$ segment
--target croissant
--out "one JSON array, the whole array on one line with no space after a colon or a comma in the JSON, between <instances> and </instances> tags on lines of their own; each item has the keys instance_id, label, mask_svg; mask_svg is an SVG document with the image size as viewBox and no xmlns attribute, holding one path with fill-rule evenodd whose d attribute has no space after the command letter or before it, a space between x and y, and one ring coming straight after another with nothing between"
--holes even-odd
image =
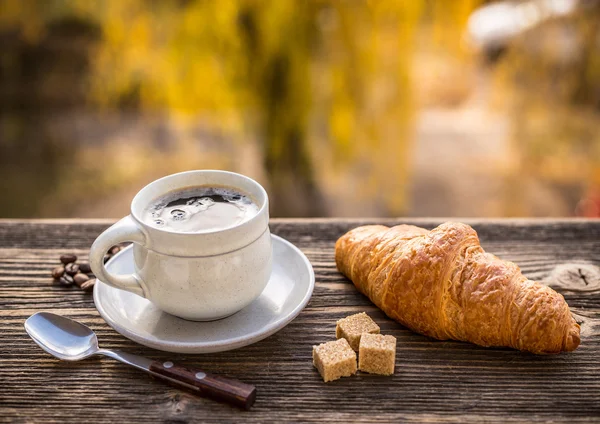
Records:
<instances>
[{"instance_id":1,"label":"croissant","mask_svg":"<svg viewBox=\"0 0 600 424\"><path fill-rule=\"evenodd\" d=\"M451 339L470 342L483 346L505 346L538 354L556 353L575 350L580 342L580 328L572 316L563 296L545 285L527 279L514 263L502 260L482 250L476 231L467 224L447 222L430 231L411 225L400 225L389 228L381 225L369 225L356 228L343 235L335 245L335 258L338 269L352 281L356 287L391 318L416 332L441 340Z\"/></svg>"}]
</instances>

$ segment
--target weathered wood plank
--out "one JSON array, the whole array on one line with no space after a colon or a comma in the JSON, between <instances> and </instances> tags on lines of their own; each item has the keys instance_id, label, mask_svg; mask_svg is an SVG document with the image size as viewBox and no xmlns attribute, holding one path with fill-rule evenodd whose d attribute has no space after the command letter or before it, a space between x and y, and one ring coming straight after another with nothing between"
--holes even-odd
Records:
<instances>
[{"instance_id":1,"label":"weathered wood plank","mask_svg":"<svg viewBox=\"0 0 600 424\"><path fill-rule=\"evenodd\" d=\"M486 250L518 263L528 277L544 281L564 294L582 328L582 345L575 353L553 356L536 356L507 349L487 349L461 342L436 341L414 333L388 319L337 272L333 260L333 242L351 227L375 220L273 220L271 230L300 246L314 265L317 284L308 307L285 329L258 343L235 351L206 355L184 355L161 352L135 344L112 330L97 314L91 296L75 288L67 289L52 283L48 273L61 253L74 252L85 259L89 246L110 221L0 221L0 422L190 422L194 421L229 422L351 422L449 422L598 421L600 417L600 285L597 272L600 261L600 221L571 220L559 221L470 221L478 231ZM257 404L249 413L191 395L152 380L140 372L105 358L73 363L60 362L42 351L26 335L22 326L27 317L38 310L49 310L72 317L94 328L102 346L121 349L161 360L170 359L214 373L228 375L258 386ZM311 346L332 339L336 320L351 313L365 310L380 324L382 331L398 338L397 372L389 378L364 374L324 385L311 364ZM431 228L443 220L402 220ZM376 220L389 224L395 224L401 220Z\"/></svg>"}]
</instances>

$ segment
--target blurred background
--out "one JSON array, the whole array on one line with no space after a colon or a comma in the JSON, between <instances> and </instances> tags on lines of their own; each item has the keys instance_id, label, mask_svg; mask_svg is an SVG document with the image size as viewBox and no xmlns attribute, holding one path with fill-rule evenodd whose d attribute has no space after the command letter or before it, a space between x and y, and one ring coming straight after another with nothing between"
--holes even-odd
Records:
<instances>
[{"instance_id":1,"label":"blurred background","mask_svg":"<svg viewBox=\"0 0 600 424\"><path fill-rule=\"evenodd\" d=\"M0 0L0 217L120 217L128 213L130 199L144 185L166 174L201 168L225 169L247 174L262 183L272 195L272 216L457 216L465 217L558 216L600 216L600 0L540 0L491 2L472 0L337 1L333 0L163 0Z\"/></svg>"}]
</instances>

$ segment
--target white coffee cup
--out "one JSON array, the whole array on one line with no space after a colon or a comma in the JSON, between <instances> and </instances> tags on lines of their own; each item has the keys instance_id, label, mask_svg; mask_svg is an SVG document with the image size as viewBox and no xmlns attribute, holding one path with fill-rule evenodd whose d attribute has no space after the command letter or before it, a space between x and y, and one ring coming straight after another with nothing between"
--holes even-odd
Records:
<instances>
[{"instance_id":1,"label":"white coffee cup","mask_svg":"<svg viewBox=\"0 0 600 424\"><path fill-rule=\"evenodd\" d=\"M91 246L90 263L92 270L100 281L116 288L129 291L147 299L166 312L184 319L202 321L220 319L238 312L257 298L268 283L272 265L272 251L269 227L268 196L263 187L255 181L245 176L231 172L212 170L200 170L174 174L155 181L143 188L134 198L131 204L131 214L122 219L102 233ZM179 233L150 226L143 222L142 217L145 208L155 199L169 192L198 185L227 186L248 194L259 207L257 214L241 224L228 228L212 231L189 233ZM103 259L110 246L128 241L133 242L134 275L117 275L107 272Z\"/></svg>"}]
</instances>

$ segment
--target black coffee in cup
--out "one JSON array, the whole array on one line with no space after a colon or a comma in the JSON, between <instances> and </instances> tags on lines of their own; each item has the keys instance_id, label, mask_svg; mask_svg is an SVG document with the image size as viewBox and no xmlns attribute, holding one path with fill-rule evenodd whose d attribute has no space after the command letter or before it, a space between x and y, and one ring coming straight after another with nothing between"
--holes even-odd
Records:
<instances>
[{"instance_id":1,"label":"black coffee in cup","mask_svg":"<svg viewBox=\"0 0 600 424\"><path fill-rule=\"evenodd\" d=\"M259 207L249 196L235 189L227 187L195 186L171 192L157 198L144 209L143 221L150 226L175 232L189 233L219 230L235 226L247 221L258 213Z\"/></svg>"}]
</instances>

